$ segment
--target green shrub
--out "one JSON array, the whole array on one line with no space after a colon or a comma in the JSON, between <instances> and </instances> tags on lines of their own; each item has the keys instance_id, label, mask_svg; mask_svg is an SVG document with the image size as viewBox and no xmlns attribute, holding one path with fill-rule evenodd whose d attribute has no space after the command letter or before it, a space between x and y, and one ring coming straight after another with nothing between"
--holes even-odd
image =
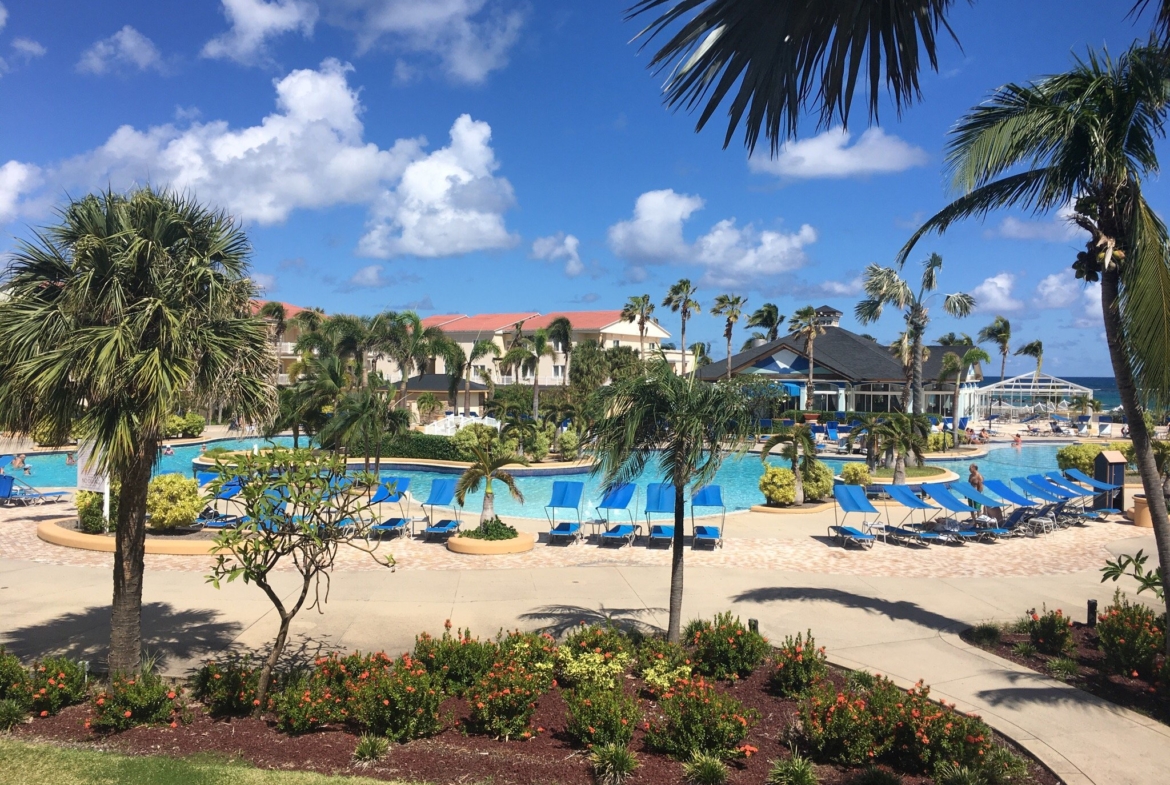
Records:
<instances>
[{"instance_id":1,"label":"green shrub","mask_svg":"<svg viewBox=\"0 0 1170 785\"><path fill-rule=\"evenodd\" d=\"M594 748L590 756L590 762L597 785L622 785L631 777L638 767L637 757L627 747L620 745L602 745Z\"/></svg>"},{"instance_id":2,"label":"green shrub","mask_svg":"<svg viewBox=\"0 0 1170 785\"><path fill-rule=\"evenodd\" d=\"M936 433L930 433L927 438L926 452L943 452L947 450L954 449L954 438L950 432L938 432ZM959 445L968 443L969 439L965 433L959 432Z\"/></svg>"},{"instance_id":3,"label":"green shrub","mask_svg":"<svg viewBox=\"0 0 1170 785\"><path fill-rule=\"evenodd\" d=\"M88 682L86 670L80 663L64 657L49 657L32 665L30 672L29 690L31 697L31 710L35 715L43 717L57 714L61 709L84 701L87 693Z\"/></svg>"},{"instance_id":4,"label":"green shrub","mask_svg":"<svg viewBox=\"0 0 1170 785\"><path fill-rule=\"evenodd\" d=\"M437 681L440 687L457 695L462 695L486 674L499 656L498 647L491 641L481 641L471 635L470 629L458 630L452 635L451 621L447 620L443 635L437 639L424 632L417 636L413 653L414 659L418 660Z\"/></svg>"},{"instance_id":5,"label":"green shrub","mask_svg":"<svg viewBox=\"0 0 1170 785\"><path fill-rule=\"evenodd\" d=\"M19 700L12 698L4 698L0 700L0 732L5 732L9 731L14 727L22 723L27 719L28 713L24 704Z\"/></svg>"},{"instance_id":6,"label":"green shrub","mask_svg":"<svg viewBox=\"0 0 1170 785\"><path fill-rule=\"evenodd\" d=\"M879 679L879 686L869 693L871 711L885 722L894 719L893 762L904 770L928 773L945 762L982 771L992 747L990 728L977 717L954 711L952 706L941 706L929 699L929 689L920 683L905 692L885 679Z\"/></svg>"},{"instance_id":7,"label":"green shrub","mask_svg":"<svg viewBox=\"0 0 1170 785\"><path fill-rule=\"evenodd\" d=\"M110 519L108 528L103 517L104 494L95 492L81 490L76 493L76 504L78 511L79 527L82 532L92 534L100 534L113 529L117 520L120 486L111 481L110 496Z\"/></svg>"},{"instance_id":8,"label":"green shrub","mask_svg":"<svg viewBox=\"0 0 1170 785\"><path fill-rule=\"evenodd\" d=\"M371 734L363 734L359 739L353 754L354 760L360 763L371 763L379 760L387 754L389 749L389 742L387 738Z\"/></svg>"},{"instance_id":9,"label":"green shrub","mask_svg":"<svg viewBox=\"0 0 1170 785\"><path fill-rule=\"evenodd\" d=\"M538 430L534 436L525 443L525 454L534 462L541 462L547 457L550 451L552 442L550 437L544 430Z\"/></svg>"},{"instance_id":10,"label":"green shrub","mask_svg":"<svg viewBox=\"0 0 1170 785\"><path fill-rule=\"evenodd\" d=\"M562 460L569 461L573 461L578 459L580 450L580 439L575 431L571 428L564 431L557 440L557 444Z\"/></svg>"},{"instance_id":11,"label":"green shrub","mask_svg":"<svg viewBox=\"0 0 1170 785\"><path fill-rule=\"evenodd\" d=\"M571 658L581 654L590 653L610 656L603 658L609 662L619 655L624 655L627 664L631 661L634 649L634 643L627 634L612 624L604 624L586 625L582 623L566 636L561 648L565 653L557 650L558 663L565 661L565 657Z\"/></svg>"},{"instance_id":12,"label":"green shrub","mask_svg":"<svg viewBox=\"0 0 1170 785\"><path fill-rule=\"evenodd\" d=\"M517 665L497 662L469 693L471 730L507 741L512 738L525 739L531 738L534 732L530 725L537 701L546 687L541 677Z\"/></svg>"},{"instance_id":13,"label":"green shrub","mask_svg":"<svg viewBox=\"0 0 1170 785\"><path fill-rule=\"evenodd\" d=\"M322 682L315 680L305 673L297 673L289 677L281 689L273 694L269 702L269 707L275 716L277 728L283 732L295 735L310 732L330 722L341 718L336 702L337 696Z\"/></svg>"},{"instance_id":14,"label":"green shrub","mask_svg":"<svg viewBox=\"0 0 1170 785\"><path fill-rule=\"evenodd\" d=\"M212 716L244 716L254 711L257 704L256 693L260 671L252 666L246 658L243 662L220 664L214 661L208 661L197 673L194 680L194 697L202 702Z\"/></svg>"},{"instance_id":15,"label":"green shrub","mask_svg":"<svg viewBox=\"0 0 1170 785\"><path fill-rule=\"evenodd\" d=\"M792 505L795 501L795 491L794 476L791 470L783 467L767 465L759 481L759 489L763 494L768 505Z\"/></svg>"},{"instance_id":16,"label":"green shrub","mask_svg":"<svg viewBox=\"0 0 1170 785\"><path fill-rule=\"evenodd\" d=\"M154 530L168 530L194 524L204 504L196 480L177 473L159 475L151 480L148 487L146 506L150 521L150 527Z\"/></svg>"},{"instance_id":17,"label":"green shrub","mask_svg":"<svg viewBox=\"0 0 1170 785\"><path fill-rule=\"evenodd\" d=\"M794 752L790 758L774 761L771 766L766 781L767 785L818 785L819 781L812 761Z\"/></svg>"},{"instance_id":18,"label":"green shrub","mask_svg":"<svg viewBox=\"0 0 1170 785\"><path fill-rule=\"evenodd\" d=\"M392 663L385 660L372 661L366 669L353 676L349 691L352 698L351 720L364 732L385 736L396 742L405 742L434 735L442 730L439 708L443 696L440 684L435 681L419 661L406 656Z\"/></svg>"},{"instance_id":19,"label":"green shrub","mask_svg":"<svg viewBox=\"0 0 1170 785\"><path fill-rule=\"evenodd\" d=\"M937 767L934 773L934 778L937 785L986 785L986 780L979 771L963 766L959 766L945 761Z\"/></svg>"},{"instance_id":20,"label":"green shrub","mask_svg":"<svg viewBox=\"0 0 1170 785\"><path fill-rule=\"evenodd\" d=\"M733 697L719 692L701 677L689 680L681 680L661 696L659 702L660 715L650 722L645 741L652 748L680 759L685 759L698 752L724 756L732 756L757 719L756 711L747 709Z\"/></svg>"},{"instance_id":21,"label":"green shrub","mask_svg":"<svg viewBox=\"0 0 1170 785\"><path fill-rule=\"evenodd\" d=\"M576 742L587 747L614 745L627 746L631 741L635 727L642 717L638 699L626 693L621 684L611 686L581 688L565 691L564 697L568 713L567 732Z\"/></svg>"},{"instance_id":22,"label":"green shrub","mask_svg":"<svg viewBox=\"0 0 1170 785\"><path fill-rule=\"evenodd\" d=\"M860 772L850 781L850 785L902 785L902 778L897 774L888 770L879 768L873 765L869 765Z\"/></svg>"},{"instance_id":23,"label":"green shrub","mask_svg":"<svg viewBox=\"0 0 1170 785\"><path fill-rule=\"evenodd\" d=\"M690 785L724 785L728 779L728 771L726 766L718 755L695 752L683 766L684 778Z\"/></svg>"},{"instance_id":24,"label":"green shrub","mask_svg":"<svg viewBox=\"0 0 1170 785\"><path fill-rule=\"evenodd\" d=\"M1092 476L1094 469L1095 458L1105 447L1099 444L1071 444L1062 447L1057 451L1056 458L1059 469L1063 471L1074 468Z\"/></svg>"},{"instance_id":25,"label":"green shrub","mask_svg":"<svg viewBox=\"0 0 1170 785\"><path fill-rule=\"evenodd\" d=\"M422 460L435 460L458 461L466 459L455 446L453 437L420 433L413 430L387 437L384 442L383 456L389 458L406 458Z\"/></svg>"},{"instance_id":26,"label":"green shrub","mask_svg":"<svg viewBox=\"0 0 1170 785\"><path fill-rule=\"evenodd\" d=\"M107 688L97 693L91 701L92 716L88 726L98 730L109 731L123 731L139 725L171 723L172 727L177 726L182 716L182 687L169 685L147 665L140 673L128 677L119 675L113 675Z\"/></svg>"},{"instance_id":27,"label":"green shrub","mask_svg":"<svg viewBox=\"0 0 1170 785\"><path fill-rule=\"evenodd\" d=\"M1072 619L1064 616L1060 609L1049 612L1045 607L1039 615L1032 610L1027 617L1027 631L1031 642L1040 652L1051 655L1058 655L1066 651L1072 644Z\"/></svg>"},{"instance_id":28,"label":"green shrub","mask_svg":"<svg viewBox=\"0 0 1170 785\"><path fill-rule=\"evenodd\" d=\"M177 414L172 414L167 417L165 425L165 437L169 439L175 439L180 437L184 422L184 418Z\"/></svg>"},{"instance_id":29,"label":"green shrub","mask_svg":"<svg viewBox=\"0 0 1170 785\"><path fill-rule=\"evenodd\" d=\"M877 760L890 749L894 742L892 736L893 722L878 721L871 710L870 693L849 688L840 691L827 679L812 684L805 693L800 703L798 712L805 741L814 754L821 758L844 765L858 765Z\"/></svg>"},{"instance_id":30,"label":"green shrub","mask_svg":"<svg viewBox=\"0 0 1170 785\"><path fill-rule=\"evenodd\" d=\"M481 526L459 532L459 537L493 541L515 539L518 535L517 529L502 522L498 516L487 521Z\"/></svg>"},{"instance_id":31,"label":"green shrub","mask_svg":"<svg viewBox=\"0 0 1170 785\"><path fill-rule=\"evenodd\" d=\"M62 446L74 440L68 432L63 433L56 429L50 421L43 421L34 425L30 432L30 436L37 445L43 447L55 447Z\"/></svg>"},{"instance_id":32,"label":"green shrub","mask_svg":"<svg viewBox=\"0 0 1170 785\"><path fill-rule=\"evenodd\" d=\"M1048 661L1047 666L1050 674L1054 677L1061 680L1070 680L1079 675L1079 666L1075 659L1067 657L1056 657Z\"/></svg>"},{"instance_id":33,"label":"green shrub","mask_svg":"<svg viewBox=\"0 0 1170 785\"><path fill-rule=\"evenodd\" d=\"M716 615L712 622L698 621L689 624L687 642L693 647L696 672L718 679L736 679L750 675L765 659L769 651L768 641L757 633L746 628L737 616L733 617L730 611Z\"/></svg>"},{"instance_id":34,"label":"green shrub","mask_svg":"<svg viewBox=\"0 0 1170 785\"><path fill-rule=\"evenodd\" d=\"M871 483L869 468L865 463L857 462L851 462L846 464L842 467L841 474L842 481L848 485L865 486Z\"/></svg>"},{"instance_id":35,"label":"green shrub","mask_svg":"<svg viewBox=\"0 0 1170 785\"><path fill-rule=\"evenodd\" d=\"M28 709L31 700L30 679L29 674L19 659L0 645L0 700L13 700L22 706L24 711Z\"/></svg>"},{"instance_id":36,"label":"green shrub","mask_svg":"<svg viewBox=\"0 0 1170 785\"><path fill-rule=\"evenodd\" d=\"M677 644L673 644L661 637L654 636L643 639L638 648L635 672L642 677L648 689L656 696L668 691L679 679L689 679L693 673L693 663L687 651Z\"/></svg>"},{"instance_id":37,"label":"green shrub","mask_svg":"<svg viewBox=\"0 0 1170 785\"><path fill-rule=\"evenodd\" d=\"M982 761L982 772L990 785L1016 785L1032 781L1027 763L1021 758L1003 746L993 745Z\"/></svg>"},{"instance_id":38,"label":"green shrub","mask_svg":"<svg viewBox=\"0 0 1170 785\"><path fill-rule=\"evenodd\" d=\"M806 501L820 501L830 498L833 492L834 477L832 471L827 464L818 461L809 465L802 467L802 474L803 488Z\"/></svg>"},{"instance_id":39,"label":"green shrub","mask_svg":"<svg viewBox=\"0 0 1170 785\"><path fill-rule=\"evenodd\" d=\"M206 419L202 416L194 412L189 412L184 418L181 428L181 436L185 439L190 439L199 438L203 433L206 427Z\"/></svg>"},{"instance_id":40,"label":"green shrub","mask_svg":"<svg viewBox=\"0 0 1170 785\"><path fill-rule=\"evenodd\" d=\"M556 668L559 675L566 683L580 687L597 686L611 686L617 683L625 673L631 663L632 655L623 651L615 652L576 648L568 645L564 645L557 649L556 658Z\"/></svg>"},{"instance_id":41,"label":"green shrub","mask_svg":"<svg viewBox=\"0 0 1170 785\"><path fill-rule=\"evenodd\" d=\"M481 449L488 450L495 448L500 440L499 433L496 428L480 423L473 423L459 429L449 440L452 447L459 457L455 459L469 461L474 459L473 446L478 445Z\"/></svg>"},{"instance_id":42,"label":"green shrub","mask_svg":"<svg viewBox=\"0 0 1170 785\"><path fill-rule=\"evenodd\" d=\"M1114 673L1152 680L1156 672L1158 655L1162 652L1165 639L1165 615L1156 613L1145 605L1131 603L1117 590L1114 596L1113 604L1103 610L1098 617L1097 632L1107 667Z\"/></svg>"},{"instance_id":43,"label":"green shrub","mask_svg":"<svg viewBox=\"0 0 1170 785\"><path fill-rule=\"evenodd\" d=\"M999 625L992 622L984 622L971 627L968 634L972 642L979 646L990 648L997 646L1001 639L1001 630Z\"/></svg>"},{"instance_id":44,"label":"green shrub","mask_svg":"<svg viewBox=\"0 0 1170 785\"><path fill-rule=\"evenodd\" d=\"M1019 641L1012 648L1013 653L1017 656L1023 658L1028 658L1036 656L1038 652L1037 648L1029 641Z\"/></svg>"},{"instance_id":45,"label":"green shrub","mask_svg":"<svg viewBox=\"0 0 1170 785\"><path fill-rule=\"evenodd\" d=\"M774 669L770 678L771 688L780 695L786 697L795 697L826 676L828 672L824 647L817 648L810 629L804 637L798 633L796 637L787 636L783 644L777 647L774 657Z\"/></svg>"},{"instance_id":46,"label":"green shrub","mask_svg":"<svg viewBox=\"0 0 1170 785\"><path fill-rule=\"evenodd\" d=\"M544 683L551 684L555 664L557 647L553 638L547 633L533 633L516 630L497 636L498 659L520 665L530 672L542 678Z\"/></svg>"}]
</instances>

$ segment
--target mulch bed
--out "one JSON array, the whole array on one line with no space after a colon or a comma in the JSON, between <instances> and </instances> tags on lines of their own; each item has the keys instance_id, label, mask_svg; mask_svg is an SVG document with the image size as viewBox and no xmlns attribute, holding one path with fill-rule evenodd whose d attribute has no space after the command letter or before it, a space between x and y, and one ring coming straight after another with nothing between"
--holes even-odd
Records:
<instances>
[{"instance_id":1,"label":"mulch bed","mask_svg":"<svg viewBox=\"0 0 1170 785\"><path fill-rule=\"evenodd\" d=\"M1170 694L1156 689L1155 685L1142 679L1115 674L1106 669L1096 629L1075 621L1072 630L1075 649L1064 655L1078 662L1080 673L1066 682L1095 696L1166 723L1170 725ZM1003 632L998 645L988 647L970 638L970 629L960 635L967 642L1040 673L1051 675L1048 664L1055 657L1043 654L1022 657L1013 650L1017 643L1030 641L1026 633Z\"/></svg>"},{"instance_id":2,"label":"mulch bed","mask_svg":"<svg viewBox=\"0 0 1170 785\"><path fill-rule=\"evenodd\" d=\"M495 785L590 785L593 781L585 751L575 747L565 732L566 710L559 688L540 698L533 724L545 730L529 741L502 742L462 732L469 715L465 700L448 698L440 709L447 728L437 736L391 747L388 756L370 766L354 765L352 756L358 737L346 728L330 727L297 737L278 733L268 721L255 719L212 720L195 705L193 722L181 727L141 727L117 734L100 735L83 727L90 714L88 704L71 707L54 717L34 719L12 731L18 739L94 746L127 754L182 756L208 753L245 761L260 768L357 775L381 779L397 779L451 785L489 781ZM788 756L789 729L797 703L777 698L767 691L767 667L761 667L749 679L721 686L761 716L744 742L759 749L753 757L728 762L732 785L763 785L772 760ZM641 729L637 730L631 746L642 765L629 781L633 785L673 785L684 782L681 763L647 750ZM817 766L822 785L847 785L857 771L829 765ZM1036 785L1059 785L1061 780L1034 762L1030 764ZM930 777L903 776L904 785L931 785ZM998 739L1029 761L1028 755L1011 743Z\"/></svg>"}]
</instances>

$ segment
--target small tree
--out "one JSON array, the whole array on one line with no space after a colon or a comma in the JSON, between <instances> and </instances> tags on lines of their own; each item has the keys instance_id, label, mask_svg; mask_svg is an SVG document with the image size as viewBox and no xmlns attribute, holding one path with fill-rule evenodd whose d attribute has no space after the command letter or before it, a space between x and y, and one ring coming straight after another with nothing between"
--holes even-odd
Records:
<instances>
[{"instance_id":1,"label":"small tree","mask_svg":"<svg viewBox=\"0 0 1170 785\"><path fill-rule=\"evenodd\" d=\"M274 670L286 646L292 620L312 596L308 607L322 612L327 599L331 572L340 548L345 545L366 552L379 564L392 568L395 562L392 556L377 557L366 538L377 517L366 492L352 492L346 482L344 461L330 455L276 448L258 455L242 454L233 465L221 465L219 478L211 483L207 491L213 498L229 483L241 483L245 516L235 528L223 530L214 542L221 552L206 579L217 588L238 578L259 587L271 601L280 619L276 639L260 670L256 699L258 708L264 706ZM291 601L272 582L273 572L290 563L301 582ZM361 475L356 482L377 482L373 475Z\"/></svg>"},{"instance_id":2,"label":"small tree","mask_svg":"<svg viewBox=\"0 0 1170 785\"><path fill-rule=\"evenodd\" d=\"M761 450L761 461L765 462L771 451L780 445L784 445L781 451L781 456L790 461L794 479L794 488L795 498L793 504L797 506L803 505L805 498L803 484L802 471L809 469L817 463L815 441L810 428L805 424L790 426L783 426L765 442Z\"/></svg>"},{"instance_id":3,"label":"small tree","mask_svg":"<svg viewBox=\"0 0 1170 785\"><path fill-rule=\"evenodd\" d=\"M875 426L881 450L890 452L894 457L893 484L906 484L906 463L908 458L913 459L918 467L923 464L923 452L930 429L930 419L924 415L892 413Z\"/></svg>"},{"instance_id":4,"label":"small tree","mask_svg":"<svg viewBox=\"0 0 1170 785\"><path fill-rule=\"evenodd\" d=\"M955 376L952 407L952 433L955 449L958 450L960 442L959 435L959 400L964 371L978 363L990 363L990 357L986 351L981 348L975 347L967 350L961 357L956 352L947 352L943 358L939 376L940 381L951 375Z\"/></svg>"},{"instance_id":5,"label":"small tree","mask_svg":"<svg viewBox=\"0 0 1170 785\"><path fill-rule=\"evenodd\" d=\"M482 529L487 522L495 518L493 481L498 481L506 487L514 499L522 503L524 499L523 495L516 485L514 478L504 467L514 464L527 465L527 459L505 451L497 452L495 448L500 445L498 440L486 448L477 443L470 446L473 459L458 481L455 494L458 502L462 507L468 493L479 491L480 483L484 484L484 496L479 525Z\"/></svg>"}]
</instances>

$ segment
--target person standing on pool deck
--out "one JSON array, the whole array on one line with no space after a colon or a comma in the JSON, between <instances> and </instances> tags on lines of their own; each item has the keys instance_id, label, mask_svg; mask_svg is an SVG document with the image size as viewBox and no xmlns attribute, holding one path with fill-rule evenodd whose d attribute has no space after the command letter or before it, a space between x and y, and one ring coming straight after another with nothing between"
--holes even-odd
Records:
<instances>
[{"instance_id":1,"label":"person standing on pool deck","mask_svg":"<svg viewBox=\"0 0 1170 785\"><path fill-rule=\"evenodd\" d=\"M969 466L969 473L968 482L978 493L983 493L984 489L984 479L975 463ZM982 506L977 502L972 502L973 509L972 518L976 518Z\"/></svg>"}]
</instances>

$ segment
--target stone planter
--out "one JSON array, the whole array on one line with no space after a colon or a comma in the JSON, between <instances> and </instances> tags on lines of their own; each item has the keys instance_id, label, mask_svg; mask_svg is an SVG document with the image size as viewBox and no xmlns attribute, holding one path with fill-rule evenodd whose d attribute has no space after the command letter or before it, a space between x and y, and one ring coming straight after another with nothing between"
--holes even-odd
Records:
<instances>
[{"instance_id":1,"label":"stone planter","mask_svg":"<svg viewBox=\"0 0 1170 785\"><path fill-rule=\"evenodd\" d=\"M1153 528L1152 518L1149 511L1147 500L1145 494L1135 494L1133 498L1134 503L1133 514L1133 523L1136 527L1149 528Z\"/></svg>"},{"instance_id":2,"label":"stone planter","mask_svg":"<svg viewBox=\"0 0 1170 785\"><path fill-rule=\"evenodd\" d=\"M483 540L453 536L447 540L447 549L455 553L483 556L502 555L526 552L533 550L537 538L533 533L519 532L517 537L509 540Z\"/></svg>"},{"instance_id":3,"label":"stone planter","mask_svg":"<svg viewBox=\"0 0 1170 785\"><path fill-rule=\"evenodd\" d=\"M805 412L803 416L805 424L809 424L817 422L819 418L819 414L815 413Z\"/></svg>"}]
</instances>

